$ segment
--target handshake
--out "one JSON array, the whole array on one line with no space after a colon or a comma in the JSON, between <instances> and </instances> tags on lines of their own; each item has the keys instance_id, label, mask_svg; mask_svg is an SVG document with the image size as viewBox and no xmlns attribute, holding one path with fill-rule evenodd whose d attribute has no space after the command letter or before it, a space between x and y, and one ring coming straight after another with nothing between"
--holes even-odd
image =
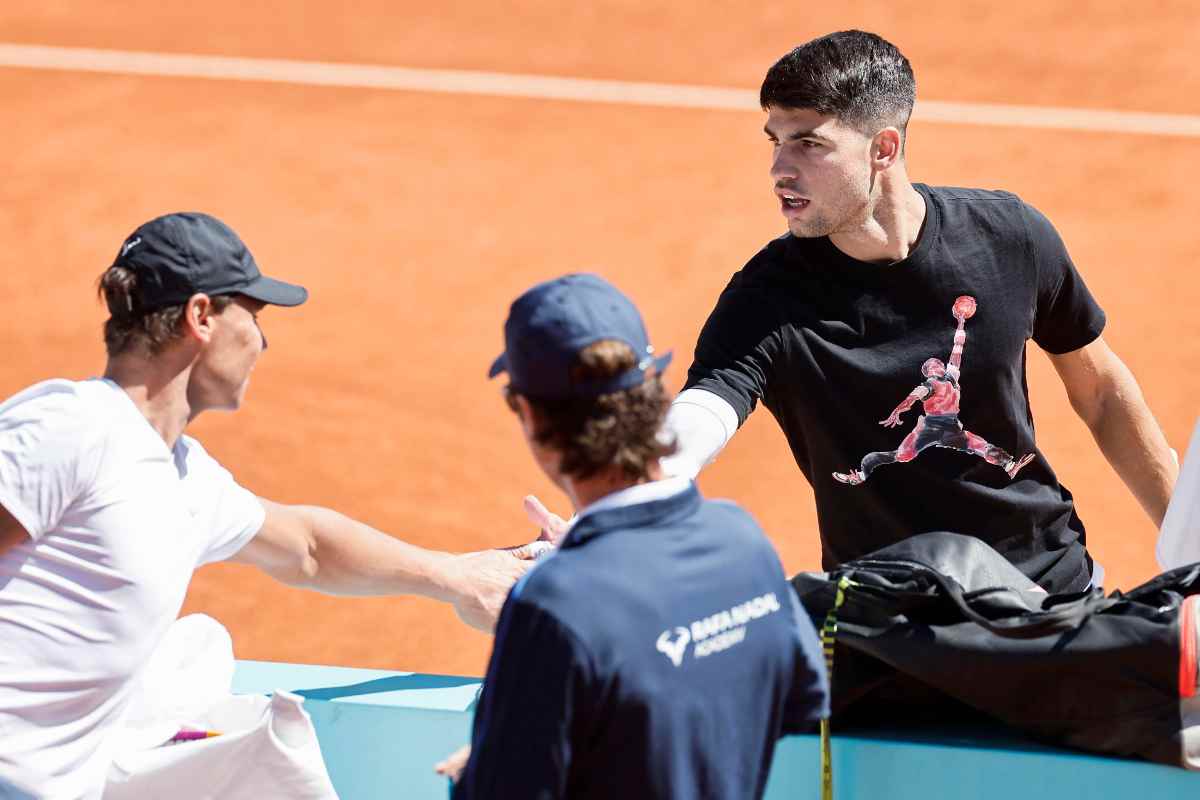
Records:
<instances>
[{"instance_id":1,"label":"handshake","mask_svg":"<svg viewBox=\"0 0 1200 800\"><path fill-rule=\"evenodd\" d=\"M524 498L524 509L531 522L539 528L539 538L526 544L494 550L488 550L449 556L443 567L446 575L444 582L448 589L447 600L452 603L459 618L470 626L487 633L493 632L501 609L513 584L532 568L536 560L553 552L569 527L569 523L550 511L535 497L531 495Z\"/></svg>"}]
</instances>

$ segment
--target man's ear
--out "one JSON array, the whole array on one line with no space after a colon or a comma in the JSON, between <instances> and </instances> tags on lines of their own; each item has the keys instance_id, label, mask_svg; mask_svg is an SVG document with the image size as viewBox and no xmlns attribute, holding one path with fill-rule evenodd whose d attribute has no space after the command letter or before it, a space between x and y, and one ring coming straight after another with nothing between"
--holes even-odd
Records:
<instances>
[{"instance_id":1,"label":"man's ear","mask_svg":"<svg viewBox=\"0 0 1200 800\"><path fill-rule=\"evenodd\" d=\"M873 167L878 171L886 170L900 161L902 157L903 137L898 128L890 126L879 131L873 138L871 149Z\"/></svg>"},{"instance_id":2,"label":"man's ear","mask_svg":"<svg viewBox=\"0 0 1200 800\"><path fill-rule=\"evenodd\" d=\"M211 339L212 333L213 318L215 311L211 298L207 294L199 293L190 297L185 305L183 315L179 323L185 338L205 343Z\"/></svg>"}]
</instances>

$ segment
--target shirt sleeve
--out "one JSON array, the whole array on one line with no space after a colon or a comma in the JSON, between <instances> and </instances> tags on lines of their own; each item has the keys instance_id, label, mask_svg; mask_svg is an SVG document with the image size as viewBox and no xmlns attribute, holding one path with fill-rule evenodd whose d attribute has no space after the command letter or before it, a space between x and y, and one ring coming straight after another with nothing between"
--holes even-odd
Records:
<instances>
[{"instance_id":1,"label":"shirt sleeve","mask_svg":"<svg viewBox=\"0 0 1200 800\"><path fill-rule=\"evenodd\" d=\"M680 393L671 404L664 427L675 438L676 450L672 455L662 458L660 463L665 475L673 477L680 476L694 479L703 467L710 463L725 446L739 427L737 412L726 400L710 392L700 389L687 389Z\"/></svg>"},{"instance_id":2,"label":"shirt sleeve","mask_svg":"<svg viewBox=\"0 0 1200 800\"><path fill-rule=\"evenodd\" d=\"M479 800L495 798L525 798L547 800L566 797L573 741L588 721L587 694L592 672L590 659L581 642L549 613L510 596L499 619L495 643L474 721L471 756L453 792L454 800Z\"/></svg>"},{"instance_id":3,"label":"shirt sleeve","mask_svg":"<svg viewBox=\"0 0 1200 800\"><path fill-rule=\"evenodd\" d=\"M1053 354L1068 353L1085 346L1100 336L1105 326L1106 316L1091 294L1072 261L1060 236L1050 221L1036 209L1025 205L1025 213L1037 270L1037 300L1032 339L1044 350Z\"/></svg>"},{"instance_id":4,"label":"shirt sleeve","mask_svg":"<svg viewBox=\"0 0 1200 800\"><path fill-rule=\"evenodd\" d=\"M205 564L225 560L236 554L259 532L265 520L265 509L258 497L237 483L230 472L209 455L195 440L189 437L187 441L188 451L187 457L188 469L197 473L190 481L192 490L201 495L195 505L202 517L199 521L200 529L206 532L208 540L198 563Z\"/></svg>"},{"instance_id":5,"label":"shirt sleeve","mask_svg":"<svg viewBox=\"0 0 1200 800\"><path fill-rule=\"evenodd\" d=\"M65 392L45 395L9 408L0 417L0 502L35 541L59 525L68 509L86 489L88 464L95 460L87 457L89 448L86 421L73 395Z\"/></svg>"},{"instance_id":6,"label":"shirt sleeve","mask_svg":"<svg viewBox=\"0 0 1200 800\"><path fill-rule=\"evenodd\" d=\"M740 287L735 278L720 297L715 308L702 328L684 389L701 389L711 392L729 403L737 413L739 426L744 423L759 401L767 398L778 352L780 339L773 309L762 290Z\"/></svg>"},{"instance_id":7,"label":"shirt sleeve","mask_svg":"<svg viewBox=\"0 0 1200 800\"><path fill-rule=\"evenodd\" d=\"M796 649L797 655L795 677L785 704L782 729L785 734L808 732L819 720L829 716L830 690L820 641L809 617L802 609L794 591L789 587L787 591L792 603L792 612L797 636Z\"/></svg>"}]
</instances>

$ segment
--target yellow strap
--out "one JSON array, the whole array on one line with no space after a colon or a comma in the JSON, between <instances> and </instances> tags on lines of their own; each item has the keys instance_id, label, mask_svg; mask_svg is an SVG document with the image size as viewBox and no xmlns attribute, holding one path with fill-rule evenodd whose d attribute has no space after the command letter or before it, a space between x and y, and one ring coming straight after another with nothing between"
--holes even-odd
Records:
<instances>
[{"instance_id":1,"label":"yellow strap","mask_svg":"<svg viewBox=\"0 0 1200 800\"><path fill-rule=\"evenodd\" d=\"M828 683L831 693L833 685L834 649L837 630L837 612L844 603L846 588L857 585L846 576L842 576L838 581L834 605L827 614L822 627L821 638L826 666ZM833 777L830 722L826 717L820 721L821 755L821 800L833 800Z\"/></svg>"},{"instance_id":2,"label":"yellow strap","mask_svg":"<svg viewBox=\"0 0 1200 800\"><path fill-rule=\"evenodd\" d=\"M833 800L833 783L830 726L829 719L825 718L820 721L821 753L821 800Z\"/></svg>"}]
</instances>

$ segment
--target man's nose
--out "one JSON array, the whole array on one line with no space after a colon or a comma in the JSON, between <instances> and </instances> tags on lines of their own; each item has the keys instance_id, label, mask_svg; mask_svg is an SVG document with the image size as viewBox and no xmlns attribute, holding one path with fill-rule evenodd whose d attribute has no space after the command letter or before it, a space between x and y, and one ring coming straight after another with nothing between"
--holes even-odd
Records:
<instances>
[{"instance_id":1,"label":"man's nose","mask_svg":"<svg viewBox=\"0 0 1200 800\"><path fill-rule=\"evenodd\" d=\"M797 176L797 170L793 161L789 156L784 147L778 147L773 154L770 175L773 180L777 182L783 180L794 180Z\"/></svg>"}]
</instances>

